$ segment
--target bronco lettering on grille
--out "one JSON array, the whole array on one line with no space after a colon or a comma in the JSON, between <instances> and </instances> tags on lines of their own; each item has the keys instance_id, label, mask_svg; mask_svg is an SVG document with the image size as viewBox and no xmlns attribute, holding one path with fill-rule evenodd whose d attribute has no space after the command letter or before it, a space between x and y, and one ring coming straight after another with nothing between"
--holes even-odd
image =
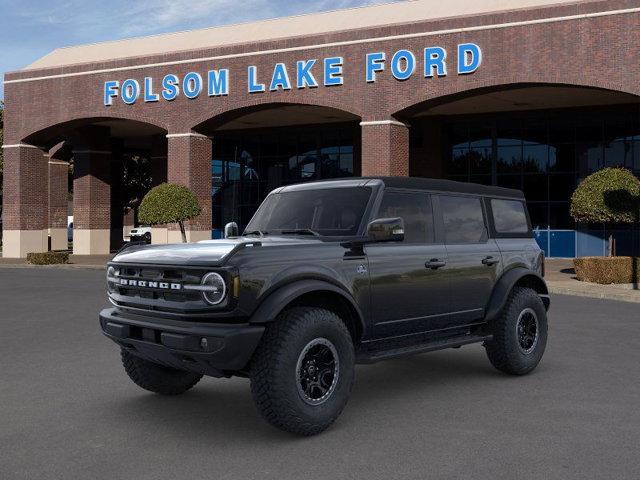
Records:
<instances>
[{"instance_id":1,"label":"bronco lettering on grille","mask_svg":"<svg viewBox=\"0 0 640 480\"><path fill-rule=\"evenodd\" d=\"M133 286L149 288L154 288L166 290L180 290L183 288L182 284L176 283L161 282L144 280L140 280L120 278L118 280L120 285L125 286Z\"/></svg>"}]
</instances>

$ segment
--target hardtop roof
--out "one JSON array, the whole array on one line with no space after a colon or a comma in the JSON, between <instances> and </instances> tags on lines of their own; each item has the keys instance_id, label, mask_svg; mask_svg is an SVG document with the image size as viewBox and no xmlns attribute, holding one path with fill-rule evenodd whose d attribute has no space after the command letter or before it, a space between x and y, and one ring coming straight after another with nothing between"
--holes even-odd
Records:
<instances>
[{"instance_id":1,"label":"hardtop roof","mask_svg":"<svg viewBox=\"0 0 640 480\"><path fill-rule=\"evenodd\" d=\"M485 196L514 198L521 200L525 198L522 191L514 189L441 179L414 177L381 177L353 177L341 179L322 180L291 185L279 188L276 192L285 192L292 191L353 186L366 186L381 182L385 187L403 189L433 191L449 193L471 194Z\"/></svg>"}]
</instances>

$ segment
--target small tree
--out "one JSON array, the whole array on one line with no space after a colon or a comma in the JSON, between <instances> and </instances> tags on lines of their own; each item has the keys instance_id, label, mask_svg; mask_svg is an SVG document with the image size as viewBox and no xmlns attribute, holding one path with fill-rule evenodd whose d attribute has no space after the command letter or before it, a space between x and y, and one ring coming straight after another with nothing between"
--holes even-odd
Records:
<instances>
[{"instance_id":1,"label":"small tree","mask_svg":"<svg viewBox=\"0 0 640 480\"><path fill-rule=\"evenodd\" d=\"M184 222L197 216L202 212L196 197L188 188L180 185L164 183L155 187L148 192L143 199L140 205L139 212L139 219L142 223L152 225L178 223L182 236L183 243L187 242L184 225Z\"/></svg>"},{"instance_id":2,"label":"small tree","mask_svg":"<svg viewBox=\"0 0 640 480\"><path fill-rule=\"evenodd\" d=\"M638 221L640 202L640 181L630 171L623 168L606 168L592 174L582 181L571 197L571 215L576 222L616 224L632 224ZM613 235L609 236L609 256L613 256L614 244Z\"/></svg>"}]
</instances>

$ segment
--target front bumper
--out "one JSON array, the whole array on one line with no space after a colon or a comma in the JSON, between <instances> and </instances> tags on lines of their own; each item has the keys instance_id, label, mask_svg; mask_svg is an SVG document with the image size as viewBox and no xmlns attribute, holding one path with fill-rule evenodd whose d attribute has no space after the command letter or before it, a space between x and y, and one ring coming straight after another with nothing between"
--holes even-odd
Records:
<instances>
[{"instance_id":1,"label":"front bumper","mask_svg":"<svg viewBox=\"0 0 640 480\"><path fill-rule=\"evenodd\" d=\"M179 321L128 313L124 314L115 308L101 310L99 317L102 330L106 336L131 353L149 361L170 367L217 377L229 375L231 372L243 370L247 365L264 332L264 326L245 324L213 324Z\"/></svg>"}]
</instances>

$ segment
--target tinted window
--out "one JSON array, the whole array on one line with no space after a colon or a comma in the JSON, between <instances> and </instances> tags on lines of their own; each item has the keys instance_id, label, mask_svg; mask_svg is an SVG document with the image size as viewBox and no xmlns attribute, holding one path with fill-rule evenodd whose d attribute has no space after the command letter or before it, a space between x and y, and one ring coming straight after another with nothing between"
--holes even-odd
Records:
<instances>
[{"instance_id":1,"label":"tinted window","mask_svg":"<svg viewBox=\"0 0 640 480\"><path fill-rule=\"evenodd\" d=\"M264 233L310 234L309 230L324 236L351 236L356 235L371 194L371 188L365 187L345 187L292 191L269 195L262 204L245 230L247 232L260 231Z\"/></svg>"},{"instance_id":2,"label":"tinted window","mask_svg":"<svg viewBox=\"0 0 640 480\"><path fill-rule=\"evenodd\" d=\"M405 242L410 243L432 243L434 238L433 219L430 197L425 194L413 193L385 192L377 217L380 218L392 218L399 217L403 219L405 231Z\"/></svg>"},{"instance_id":3,"label":"tinted window","mask_svg":"<svg viewBox=\"0 0 640 480\"><path fill-rule=\"evenodd\" d=\"M479 198L468 197L442 196L440 199L444 225L446 242L450 244L471 243L477 243L483 241L486 235L482 206Z\"/></svg>"},{"instance_id":4,"label":"tinted window","mask_svg":"<svg viewBox=\"0 0 640 480\"><path fill-rule=\"evenodd\" d=\"M518 201L491 199L491 207L493 214L494 222L496 231L500 233L527 233L529 230L524 204Z\"/></svg>"}]
</instances>

